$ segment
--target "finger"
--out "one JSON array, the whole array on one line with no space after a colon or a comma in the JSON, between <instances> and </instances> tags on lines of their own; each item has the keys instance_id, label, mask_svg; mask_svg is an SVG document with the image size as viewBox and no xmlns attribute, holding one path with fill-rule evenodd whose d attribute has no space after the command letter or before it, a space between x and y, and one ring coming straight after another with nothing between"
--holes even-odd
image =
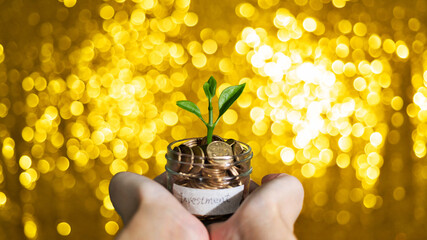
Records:
<instances>
[{"instance_id":1,"label":"finger","mask_svg":"<svg viewBox=\"0 0 427 240\"><path fill-rule=\"evenodd\" d=\"M167 186L167 175L166 171L154 178L155 181L159 183L165 187Z\"/></svg>"},{"instance_id":2,"label":"finger","mask_svg":"<svg viewBox=\"0 0 427 240\"><path fill-rule=\"evenodd\" d=\"M295 239L293 232L293 226L301 210L303 201L304 191L300 182L294 177L284 174L273 174L265 177L262 181L263 184L248 196L239 208L226 222L218 223L209 226L211 240L245 239L249 240L256 239Z\"/></svg>"},{"instance_id":3,"label":"finger","mask_svg":"<svg viewBox=\"0 0 427 240\"><path fill-rule=\"evenodd\" d=\"M271 174L264 177L262 181L261 189L270 195L270 196L276 203L282 215L289 223L293 225L298 217L302 209L304 196L304 190L302 185L300 181L296 178L292 176L287 174L282 173L280 174Z\"/></svg>"},{"instance_id":4,"label":"finger","mask_svg":"<svg viewBox=\"0 0 427 240\"><path fill-rule=\"evenodd\" d=\"M264 184L280 176L281 174L279 173L277 174L270 174L263 177L261 183Z\"/></svg>"},{"instance_id":5,"label":"finger","mask_svg":"<svg viewBox=\"0 0 427 240\"><path fill-rule=\"evenodd\" d=\"M253 181L251 180L249 188L249 193L251 193L259 187L259 185Z\"/></svg>"},{"instance_id":6,"label":"finger","mask_svg":"<svg viewBox=\"0 0 427 240\"><path fill-rule=\"evenodd\" d=\"M122 218L125 225L130 221L134 214L137 210L139 206L141 201L149 201L158 198L159 195L163 195L166 193L168 193L166 189L156 182L153 181L146 177L134 173L126 172L122 172L115 175L112 179L109 186L110 198L116 210Z\"/></svg>"}]
</instances>

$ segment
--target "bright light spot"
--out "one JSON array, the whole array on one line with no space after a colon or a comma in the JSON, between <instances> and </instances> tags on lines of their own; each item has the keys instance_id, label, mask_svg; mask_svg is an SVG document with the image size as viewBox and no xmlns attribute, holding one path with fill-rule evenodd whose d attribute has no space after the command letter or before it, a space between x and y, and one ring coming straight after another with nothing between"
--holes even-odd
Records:
<instances>
[{"instance_id":1,"label":"bright light spot","mask_svg":"<svg viewBox=\"0 0 427 240\"><path fill-rule=\"evenodd\" d=\"M337 8L341 8L345 7L346 3L347 0L332 0L332 4Z\"/></svg>"},{"instance_id":2,"label":"bright light spot","mask_svg":"<svg viewBox=\"0 0 427 240\"><path fill-rule=\"evenodd\" d=\"M24 233L26 237L32 239L36 237L37 233L37 225L33 222L35 221L28 220L30 221L26 221L24 225Z\"/></svg>"},{"instance_id":3,"label":"bright light spot","mask_svg":"<svg viewBox=\"0 0 427 240\"><path fill-rule=\"evenodd\" d=\"M105 230L109 235L114 236L117 232L119 229L119 225L114 221L108 221L105 225Z\"/></svg>"},{"instance_id":4,"label":"bright light spot","mask_svg":"<svg viewBox=\"0 0 427 240\"><path fill-rule=\"evenodd\" d=\"M409 54L409 50L407 46L402 44L403 45L399 45L396 50L396 54L401 58L404 59L408 58Z\"/></svg>"},{"instance_id":5,"label":"bright light spot","mask_svg":"<svg viewBox=\"0 0 427 240\"><path fill-rule=\"evenodd\" d=\"M250 31L252 32L248 34L245 40L245 41L248 45L248 46L252 47L256 47L260 44L261 40L259 36L257 35L256 31Z\"/></svg>"},{"instance_id":6,"label":"bright light spot","mask_svg":"<svg viewBox=\"0 0 427 240\"><path fill-rule=\"evenodd\" d=\"M163 113L162 118L165 124L169 126L173 126L177 124L178 120L178 115L174 112L170 111L166 111L164 112Z\"/></svg>"},{"instance_id":7,"label":"bright light spot","mask_svg":"<svg viewBox=\"0 0 427 240\"><path fill-rule=\"evenodd\" d=\"M352 141L350 137L341 137L338 142L338 145L340 149L344 152L349 152L352 148Z\"/></svg>"},{"instance_id":8,"label":"bright light spot","mask_svg":"<svg viewBox=\"0 0 427 240\"><path fill-rule=\"evenodd\" d=\"M201 53L198 53L194 54L194 55L192 59L192 64L197 68L204 68L202 67L206 66L207 62L207 58L205 54Z\"/></svg>"},{"instance_id":9,"label":"bright light spot","mask_svg":"<svg viewBox=\"0 0 427 240\"><path fill-rule=\"evenodd\" d=\"M60 235L64 236L68 236L71 232L71 229L70 225L66 222L60 222L57 226L57 231Z\"/></svg>"},{"instance_id":10,"label":"bright light spot","mask_svg":"<svg viewBox=\"0 0 427 240\"><path fill-rule=\"evenodd\" d=\"M198 22L198 15L196 13L190 12L186 14L184 18L184 22L187 26L191 27L195 26Z\"/></svg>"},{"instance_id":11,"label":"bright light spot","mask_svg":"<svg viewBox=\"0 0 427 240\"><path fill-rule=\"evenodd\" d=\"M377 200L376 196L372 194L369 194L365 196L363 200L363 203L366 208L373 208L375 205L377 201Z\"/></svg>"},{"instance_id":12,"label":"bright light spot","mask_svg":"<svg viewBox=\"0 0 427 240\"><path fill-rule=\"evenodd\" d=\"M367 85L366 86L366 81L365 79L361 77L357 77L353 82L353 84L354 88L358 91L362 91L365 90Z\"/></svg>"},{"instance_id":13,"label":"bright light spot","mask_svg":"<svg viewBox=\"0 0 427 240\"><path fill-rule=\"evenodd\" d=\"M381 39L378 35L374 34L370 36L368 42L370 48L375 49L379 49L381 47L381 43L382 43Z\"/></svg>"},{"instance_id":14,"label":"bright light spot","mask_svg":"<svg viewBox=\"0 0 427 240\"><path fill-rule=\"evenodd\" d=\"M380 103L381 99L378 93L374 92L370 92L367 97L368 104L372 106L377 105Z\"/></svg>"},{"instance_id":15,"label":"bright light spot","mask_svg":"<svg viewBox=\"0 0 427 240\"><path fill-rule=\"evenodd\" d=\"M274 53L272 48L270 46L266 45L263 45L259 47L257 54L259 54L264 60L268 60L268 59L272 58Z\"/></svg>"},{"instance_id":16,"label":"bright light spot","mask_svg":"<svg viewBox=\"0 0 427 240\"><path fill-rule=\"evenodd\" d=\"M137 9L133 11L131 15L131 23L135 25L142 25L144 22L146 18L145 16L145 12L141 9Z\"/></svg>"},{"instance_id":17,"label":"bright light spot","mask_svg":"<svg viewBox=\"0 0 427 240\"><path fill-rule=\"evenodd\" d=\"M254 107L250 112L250 114L251 118L255 121L260 121L264 119L265 115L264 109L259 107Z\"/></svg>"},{"instance_id":18,"label":"bright light spot","mask_svg":"<svg viewBox=\"0 0 427 240\"><path fill-rule=\"evenodd\" d=\"M295 161L295 153L293 149L288 147L286 147L282 149L280 153L281 160L282 160L284 164L288 165L292 165Z\"/></svg>"},{"instance_id":19,"label":"bright light spot","mask_svg":"<svg viewBox=\"0 0 427 240\"><path fill-rule=\"evenodd\" d=\"M69 8L74 7L76 3L76 0L64 0L64 5Z\"/></svg>"},{"instance_id":20,"label":"bright light spot","mask_svg":"<svg viewBox=\"0 0 427 240\"><path fill-rule=\"evenodd\" d=\"M230 109L226 111L223 116L223 120L226 124L231 125L237 122L238 118L238 115L236 111L232 109Z\"/></svg>"},{"instance_id":21,"label":"bright light spot","mask_svg":"<svg viewBox=\"0 0 427 240\"><path fill-rule=\"evenodd\" d=\"M115 12L114 8L112 6L108 5L103 5L100 9L100 14L101 18L105 19L107 19L105 20L110 19L114 16Z\"/></svg>"},{"instance_id":22,"label":"bright light spot","mask_svg":"<svg viewBox=\"0 0 427 240\"><path fill-rule=\"evenodd\" d=\"M336 48L336 53L338 57L342 58L346 58L349 54L349 47L347 45L343 44L338 44Z\"/></svg>"},{"instance_id":23,"label":"bright light spot","mask_svg":"<svg viewBox=\"0 0 427 240\"><path fill-rule=\"evenodd\" d=\"M358 36L362 37L366 35L367 31L367 26L363 23L359 22L355 24L353 28L354 33Z\"/></svg>"},{"instance_id":24,"label":"bright light spot","mask_svg":"<svg viewBox=\"0 0 427 240\"><path fill-rule=\"evenodd\" d=\"M301 171L302 175L307 178L311 178L315 173L316 169L314 165L310 163L307 163L302 166Z\"/></svg>"},{"instance_id":25,"label":"bright light spot","mask_svg":"<svg viewBox=\"0 0 427 240\"><path fill-rule=\"evenodd\" d=\"M350 21L343 19L345 20L341 20L338 24L338 28L341 33L346 34L350 33L352 30L352 25Z\"/></svg>"},{"instance_id":26,"label":"bright light spot","mask_svg":"<svg viewBox=\"0 0 427 240\"><path fill-rule=\"evenodd\" d=\"M371 67L372 72L376 74L380 74L383 70L383 66L381 62L382 61L376 60L374 60L373 62L372 60Z\"/></svg>"},{"instance_id":27,"label":"bright light spot","mask_svg":"<svg viewBox=\"0 0 427 240\"><path fill-rule=\"evenodd\" d=\"M318 73L313 64L311 63L304 63L297 67L297 74L298 78L306 82L314 82L315 78Z\"/></svg>"},{"instance_id":28,"label":"bright light spot","mask_svg":"<svg viewBox=\"0 0 427 240\"><path fill-rule=\"evenodd\" d=\"M75 116L78 116L82 114L84 110L84 108L83 104L79 101L73 101L70 106L71 113Z\"/></svg>"},{"instance_id":29,"label":"bright light spot","mask_svg":"<svg viewBox=\"0 0 427 240\"><path fill-rule=\"evenodd\" d=\"M341 168L345 168L349 166L350 162L350 156L347 154L341 154L337 156L336 161L337 165Z\"/></svg>"},{"instance_id":30,"label":"bright light spot","mask_svg":"<svg viewBox=\"0 0 427 240\"><path fill-rule=\"evenodd\" d=\"M372 179L373 180L377 179L379 177L380 171L378 167L374 166L367 168L367 174L368 178Z\"/></svg>"},{"instance_id":31,"label":"bright light spot","mask_svg":"<svg viewBox=\"0 0 427 240\"><path fill-rule=\"evenodd\" d=\"M370 138L370 142L373 146L377 147L381 144L383 140L383 136L379 132L375 132L371 134Z\"/></svg>"},{"instance_id":32,"label":"bright light spot","mask_svg":"<svg viewBox=\"0 0 427 240\"><path fill-rule=\"evenodd\" d=\"M23 155L19 160L19 164L22 169L25 170L26 170L31 167L32 163L32 161L30 157L26 155Z\"/></svg>"},{"instance_id":33,"label":"bright light spot","mask_svg":"<svg viewBox=\"0 0 427 240\"><path fill-rule=\"evenodd\" d=\"M207 39L209 40L204 41L202 46L203 50L206 54L214 54L217 50L218 46L216 41L212 39Z\"/></svg>"},{"instance_id":34,"label":"bright light spot","mask_svg":"<svg viewBox=\"0 0 427 240\"><path fill-rule=\"evenodd\" d=\"M108 195L104 198L103 203L105 208L109 210L114 210L114 207L111 201L109 196Z\"/></svg>"},{"instance_id":35,"label":"bright light spot","mask_svg":"<svg viewBox=\"0 0 427 240\"><path fill-rule=\"evenodd\" d=\"M386 53L392 54L396 49L396 45L394 41L390 39L386 39L383 44L383 48Z\"/></svg>"},{"instance_id":36,"label":"bright light spot","mask_svg":"<svg viewBox=\"0 0 427 240\"><path fill-rule=\"evenodd\" d=\"M309 18L304 19L303 23L303 27L306 31L310 32L314 32L316 30L317 26L316 20L312 18L308 17Z\"/></svg>"},{"instance_id":37,"label":"bright light spot","mask_svg":"<svg viewBox=\"0 0 427 240\"><path fill-rule=\"evenodd\" d=\"M2 192L0 192L0 206L5 204L7 201L7 196Z\"/></svg>"},{"instance_id":38,"label":"bright light spot","mask_svg":"<svg viewBox=\"0 0 427 240\"><path fill-rule=\"evenodd\" d=\"M403 100L400 96L396 96L392 98L391 104L392 108L397 111L401 110L403 106Z\"/></svg>"}]
</instances>

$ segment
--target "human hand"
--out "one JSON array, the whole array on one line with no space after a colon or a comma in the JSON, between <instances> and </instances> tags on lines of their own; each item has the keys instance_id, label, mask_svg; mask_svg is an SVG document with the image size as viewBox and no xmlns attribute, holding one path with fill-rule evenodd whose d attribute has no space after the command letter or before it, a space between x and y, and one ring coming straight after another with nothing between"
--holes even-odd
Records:
<instances>
[{"instance_id":1,"label":"human hand","mask_svg":"<svg viewBox=\"0 0 427 240\"><path fill-rule=\"evenodd\" d=\"M131 173L120 173L113 177L110 186L110 193L113 204L123 220L125 227L118 239L210 239L225 239L295 239L293 232L293 225L301 210L304 192L301 183L294 177L284 174L273 174L265 176L262 181L262 186L248 196L236 212L225 222L213 224L208 227L210 234L199 220L189 213L163 186L166 182L164 174L156 178L157 183L145 177Z\"/></svg>"},{"instance_id":2,"label":"human hand","mask_svg":"<svg viewBox=\"0 0 427 240\"><path fill-rule=\"evenodd\" d=\"M122 218L125 227L116 239L119 240L131 240L135 239L156 240L160 239L165 240L174 240L178 239L193 240L205 240L209 239L208 231L200 221L185 209L171 193L163 186L157 182L140 175L128 172L123 172L115 175L110 183L110 198L116 210ZM166 181L161 177L159 181Z\"/></svg>"},{"instance_id":3,"label":"human hand","mask_svg":"<svg viewBox=\"0 0 427 240\"><path fill-rule=\"evenodd\" d=\"M265 176L262 180L262 185L253 191L243 202L239 208L227 221L213 224L208 227L211 240L238 240L243 239L248 240L267 239L271 240L280 239L291 240L296 239L293 233L293 226L301 211L303 203L304 193L302 185L297 178L286 174L272 174Z\"/></svg>"}]
</instances>

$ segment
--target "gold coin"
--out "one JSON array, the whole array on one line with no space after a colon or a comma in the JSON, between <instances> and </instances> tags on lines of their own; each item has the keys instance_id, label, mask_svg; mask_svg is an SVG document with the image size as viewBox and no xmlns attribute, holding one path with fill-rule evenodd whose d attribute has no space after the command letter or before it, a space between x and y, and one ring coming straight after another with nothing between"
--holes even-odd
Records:
<instances>
[{"instance_id":1,"label":"gold coin","mask_svg":"<svg viewBox=\"0 0 427 240\"><path fill-rule=\"evenodd\" d=\"M238 169L234 166L227 170L227 172L228 172L230 176L238 176L239 174L239 173Z\"/></svg>"},{"instance_id":2,"label":"gold coin","mask_svg":"<svg viewBox=\"0 0 427 240\"><path fill-rule=\"evenodd\" d=\"M209 158L219 157L222 156L233 156L233 152L231 147L227 143L218 141L212 141L207 147L207 154Z\"/></svg>"},{"instance_id":3,"label":"gold coin","mask_svg":"<svg viewBox=\"0 0 427 240\"><path fill-rule=\"evenodd\" d=\"M181 166L180 171L186 173L187 173L191 170L193 162L194 155L193 152L190 147L189 147L185 145L180 145L179 147L181 151Z\"/></svg>"},{"instance_id":4,"label":"gold coin","mask_svg":"<svg viewBox=\"0 0 427 240\"><path fill-rule=\"evenodd\" d=\"M225 175L225 171L223 169L213 168L203 168L202 171L202 176L207 177L212 177L216 178L219 177L224 177Z\"/></svg>"},{"instance_id":5,"label":"gold coin","mask_svg":"<svg viewBox=\"0 0 427 240\"><path fill-rule=\"evenodd\" d=\"M224 142L224 139L216 135L213 135L212 137L212 141L219 141ZM203 145L207 144L207 137L203 137L202 139L201 137L200 144L198 145Z\"/></svg>"},{"instance_id":6,"label":"gold coin","mask_svg":"<svg viewBox=\"0 0 427 240\"><path fill-rule=\"evenodd\" d=\"M169 168L173 171L177 172L179 170L180 166L179 162L181 161L181 151L179 147L176 147L172 150L177 154L172 154L173 161L170 161L170 165Z\"/></svg>"},{"instance_id":7,"label":"gold coin","mask_svg":"<svg viewBox=\"0 0 427 240\"><path fill-rule=\"evenodd\" d=\"M234 155L239 155L243 153L244 152L244 148L243 147L240 143L236 141L233 145L233 147L232 145Z\"/></svg>"},{"instance_id":8,"label":"gold coin","mask_svg":"<svg viewBox=\"0 0 427 240\"><path fill-rule=\"evenodd\" d=\"M236 142L236 140L229 138L231 139L227 139L226 143L230 145L231 146L233 146Z\"/></svg>"},{"instance_id":9,"label":"gold coin","mask_svg":"<svg viewBox=\"0 0 427 240\"><path fill-rule=\"evenodd\" d=\"M183 145L184 145L191 148L192 147L193 147L198 145L198 140L196 139L191 139L187 141L182 144Z\"/></svg>"},{"instance_id":10,"label":"gold coin","mask_svg":"<svg viewBox=\"0 0 427 240\"><path fill-rule=\"evenodd\" d=\"M204 162L204 157L205 155L201 147L197 146L195 146L191 148L191 149L194 155L194 159L193 160L195 164L194 166L193 164L193 170L192 168L191 173L195 173L193 174L199 173L202 167L201 166Z\"/></svg>"}]
</instances>

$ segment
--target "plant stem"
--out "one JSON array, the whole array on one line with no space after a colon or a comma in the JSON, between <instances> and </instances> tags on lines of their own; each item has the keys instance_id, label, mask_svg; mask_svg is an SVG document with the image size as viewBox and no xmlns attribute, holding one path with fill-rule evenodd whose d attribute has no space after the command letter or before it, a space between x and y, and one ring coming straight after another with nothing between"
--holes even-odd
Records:
<instances>
[{"instance_id":1,"label":"plant stem","mask_svg":"<svg viewBox=\"0 0 427 240\"><path fill-rule=\"evenodd\" d=\"M212 137L214 128L213 119L213 111L212 102L210 98L209 101L209 108L208 106L209 114L209 121L207 125L206 124L207 128L207 144L210 144L212 141Z\"/></svg>"},{"instance_id":2,"label":"plant stem","mask_svg":"<svg viewBox=\"0 0 427 240\"><path fill-rule=\"evenodd\" d=\"M207 134L207 144L210 144L212 141L213 132L214 128L213 126L207 126L208 131Z\"/></svg>"}]
</instances>

